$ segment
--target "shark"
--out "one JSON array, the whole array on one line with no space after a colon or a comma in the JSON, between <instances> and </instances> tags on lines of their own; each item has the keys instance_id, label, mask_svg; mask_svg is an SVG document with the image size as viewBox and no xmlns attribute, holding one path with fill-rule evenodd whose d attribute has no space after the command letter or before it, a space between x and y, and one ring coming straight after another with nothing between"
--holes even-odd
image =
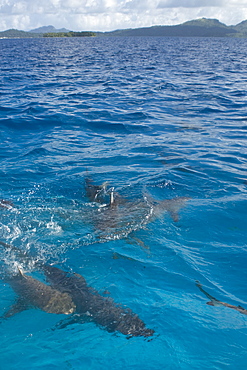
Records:
<instances>
[{"instance_id":1,"label":"shark","mask_svg":"<svg viewBox=\"0 0 247 370\"><path fill-rule=\"evenodd\" d=\"M111 298L103 296L96 290L88 285L84 277L79 274L65 271L57 267L45 263L35 262L36 268L44 274L48 285L38 280L24 274L20 270L17 275L10 277L7 281L20 297L14 306L13 306L5 313L4 318L8 318L21 311L26 309L31 306L50 313L57 313L72 314L68 322L64 326L74 323L84 322L89 320L92 321L109 332L119 332L128 337L150 337L154 335L154 330L147 328L144 322L131 309L123 307L119 304L115 303ZM0 245L16 254L20 258L30 258L26 252L23 252L18 248L0 241Z\"/></svg>"},{"instance_id":2,"label":"shark","mask_svg":"<svg viewBox=\"0 0 247 370\"><path fill-rule=\"evenodd\" d=\"M113 187L108 188L108 182L105 182L101 185L95 185L91 178L86 178L85 183L86 195L89 201L98 204L91 213L90 218L97 232L99 232L99 238L103 240L106 239L127 237L132 231L135 231L143 227L155 219L161 217L164 213L168 213L168 214L176 224L179 220L179 212L186 204L190 197L175 197L170 199L160 200L155 200L149 193L143 194L143 198L130 200L120 195L119 192L116 192ZM99 194L104 195L104 197L99 196Z\"/></svg>"},{"instance_id":3,"label":"shark","mask_svg":"<svg viewBox=\"0 0 247 370\"><path fill-rule=\"evenodd\" d=\"M242 314L243 314L247 315L247 309L246 309L239 305L238 306L229 304L221 301L212 296L202 288L202 286L199 281L196 281L196 285L205 296L210 299L210 301L206 303L211 306L215 306L219 307L222 306L230 308L236 310Z\"/></svg>"},{"instance_id":4,"label":"shark","mask_svg":"<svg viewBox=\"0 0 247 370\"><path fill-rule=\"evenodd\" d=\"M14 206L14 204L12 202L8 200L0 199L0 208L12 209Z\"/></svg>"},{"instance_id":5,"label":"shark","mask_svg":"<svg viewBox=\"0 0 247 370\"><path fill-rule=\"evenodd\" d=\"M124 206L130 209L138 205L139 208L143 207L145 208L149 206L154 211L150 212L158 217L160 213L167 211L170 216L174 222L178 222L179 218L179 211L191 197L176 197L169 199L158 201L152 198L148 193L144 194L143 200L137 200L131 201L126 198L122 197L119 193L115 191L114 187L110 187L108 190L108 181L103 182L102 185L96 185L90 177L85 177L85 185L86 195L90 202L96 202L101 204L102 208L110 209L113 210L120 206Z\"/></svg>"},{"instance_id":6,"label":"shark","mask_svg":"<svg viewBox=\"0 0 247 370\"><path fill-rule=\"evenodd\" d=\"M18 266L17 273L12 274L8 273L0 278L9 284L16 294L17 296L16 302L6 311L2 317L5 319L13 316L18 313L31 308L36 308L44 311L48 313L61 314L69 315L75 311L75 305L70 295L66 293L63 293L58 290L31 276L23 273L23 272ZM12 252L20 259L25 259L30 258L26 252L12 245L0 241L0 245Z\"/></svg>"},{"instance_id":7,"label":"shark","mask_svg":"<svg viewBox=\"0 0 247 370\"><path fill-rule=\"evenodd\" d=\"M61 292L31 276L25 274L18 268L18 273L14 275L7 277L5 280L12 288L18 296L16 303L12 305L8 311L4 313L3 318L8 318L20 312L29 308L37 308L44 311L48 313L61 314L66 314L64 315L72 314L75 310L75 305L70 295L66 293Z\"/></svg>"},{"instance_id":8,"label":"shark","mask_svg":"<svg viewBox=\"0 0 247 370\"><path fill-rule=\"evenodd\" d=\"M122 306L115 303L111 298L102 296L93 288L87 285L85 278L81 275L76 273L72 273L64 271L57 267L49 265L44 265L41 267L50 284L56 289L64 293L68 293L71 297L76 307L75 314L70 323L80 322L81 318L83 321L86 317L91 320L101 327L105 328L109 332L119 332L129 337L135 337L139 336L148 337L153 336L154 330L147 328L144 322L131 309L122 307Z\"/></svg>"}]
</instances>

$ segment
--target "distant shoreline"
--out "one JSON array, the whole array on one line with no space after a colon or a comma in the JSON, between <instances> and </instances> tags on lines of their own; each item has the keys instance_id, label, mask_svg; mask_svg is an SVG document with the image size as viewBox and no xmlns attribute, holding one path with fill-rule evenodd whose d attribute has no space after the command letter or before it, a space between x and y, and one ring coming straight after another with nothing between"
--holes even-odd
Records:
<instances>
[{"instance_id":1,"label":"distant shoreline","mask_svg":"<svg viewBox=\"0 0 247 370\"><path fill-rule=\"evenodd\" d=\"M57 38L66 37L84 37L125 36L145 36L184 37L222 37L247 38L247 20L243 21L235 26L227 26L216 19L199 18L195 20L189 21L182 24L170 26L156 26L128 29L123 29L106 32L101 32L83 31L77 32L64 29L58 30L51 26L46 26L35 29L31 31L23 31L12 29L0 32L0 38L40 38L59 37Z\"/></svg>"}]
</instances>

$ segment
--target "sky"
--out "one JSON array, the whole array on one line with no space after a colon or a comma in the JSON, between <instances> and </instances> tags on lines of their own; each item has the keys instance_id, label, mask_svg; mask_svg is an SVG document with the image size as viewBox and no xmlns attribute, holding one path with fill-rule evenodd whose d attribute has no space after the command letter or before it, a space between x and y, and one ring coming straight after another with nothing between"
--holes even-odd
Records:
<instances>
[{"instance_id":1,"label":"sky","mask_svg":"<svg viewBox=\"0 0 247 370\"><path fill-rule=\"evenodd\" d=\"M0 0L0 32L12 28L27 31L43 26L52 25L57 29L64 28L75 31L109 31L119 29L147 27L158 25L173 25L182 23L189 20L205 17L206 18L214 18L227 25L235 25L247 19L247 0Z\"/></svg>"}]
</instances>

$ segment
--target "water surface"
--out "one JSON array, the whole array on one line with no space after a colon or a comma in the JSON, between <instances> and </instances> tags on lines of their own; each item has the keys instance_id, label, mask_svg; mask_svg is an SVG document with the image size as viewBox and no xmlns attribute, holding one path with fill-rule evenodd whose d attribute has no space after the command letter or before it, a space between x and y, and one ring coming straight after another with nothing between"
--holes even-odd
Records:
<instances>
[{"instance_id":1,"label":"water surface","mask_svg":"<svg viewBox=\"0 0 247 370\"><path fill-rule=\"evenodd\" d=\"M0 240L14 245L33 257L27 262L1 248L2 273L16 271L17 266L35 276L34 260L57 264L60 268L82 274L89 284L103 294L106 290L115 301L133 310L156 333L151 341L139 337L128 339L123 335L110 333L91 322L71 325L59 330L55 325L65 317L32 309L24 311L1 323L1 369L108 369L110 364L113 369L237 369L245 369L247 361L247 317L232 309L205 305L208 300L194 284L197 279L211 295L222 301L247 308L247 291L246 200L247 186L246 163L247 156L246 123L247 43L244 39L176 38L135 38L0 39L1 56L0 151L1 198L13 202L14 208L0 208ZM84 182L89 173L96 185L107 181L127 202L114 221L86 198ZM179 219L176 223L165 209L160 209L156 217L147 217L153 209L148 200L154 199L157 206L163 199L190 198L179 212ZM16 299L11 287L2 280L0 309L2 315Z\"/></svg>"}]
</instances>

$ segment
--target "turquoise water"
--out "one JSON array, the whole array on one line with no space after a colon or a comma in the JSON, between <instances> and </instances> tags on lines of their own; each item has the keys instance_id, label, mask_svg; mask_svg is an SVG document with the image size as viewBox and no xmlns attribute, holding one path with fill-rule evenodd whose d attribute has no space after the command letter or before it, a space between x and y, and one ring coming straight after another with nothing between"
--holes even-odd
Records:
<instances>
[{"instance_id":1,"label":"turquoise water","mask_svg":"<svg viewBox=\"0 0 247 370\"><path fill-rule=\"evenodd\" d=\"M29 258L22 258L16 253L0 249L2 275L16 273L17 265L26 273L38 278L34 261L45 262L82 275L100 294L110 296L117 303L134 311L155 334L153 338L135 337L129 339L117 332L111 333L91 321L62 326L66 316L47 313L37 309L28 309L0 323L1 369L109 369L225 369L245 369L247 364L247 316L227 307L213 307L206 304L209 300L194 283L198 279L207 292L220 301L247 308L246 283L247 279L246 210L247 179L246 168L247 151L246 96L247 70L247 41L243 39L153 38L77 38L71 39L0 39L1 60L0 147L1 198L14 204L0 209L0 240L28 252ZM106 182L125 200L115 213L86 198L85 179L89 175L96 186ZM16 295L4 279L0 285L0 312L1 316L14 303ZM165 199L172 199L172 209L180 219L176 220L167 210ZM180 197L187 197L185 202L179 201Z\"/></svg>"}]
</instances>

